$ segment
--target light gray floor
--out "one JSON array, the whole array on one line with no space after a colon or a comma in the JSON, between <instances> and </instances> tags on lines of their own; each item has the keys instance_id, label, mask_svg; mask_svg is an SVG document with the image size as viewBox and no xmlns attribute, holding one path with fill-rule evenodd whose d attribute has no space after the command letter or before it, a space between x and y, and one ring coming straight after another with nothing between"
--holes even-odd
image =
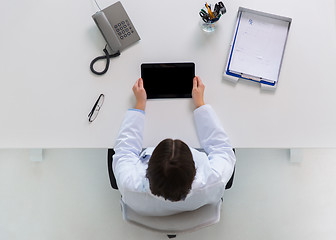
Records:
<instances>
[{"instance_id":1,"label":"light gray floor","mask_svg":"<svg viewBox=\"0 0 336 240\"><path fill-rule=\"evenodd\" d=\"M84 240L137 239L141 240L168 239L164 235L147 231L123 222L119 202L120 194L110 188L106 165L106 150L65 149L59 150L44 150L44 162L33 162L29 160L29 150L0 150L0 240ZM325 149L303 150L304 160L300 163L290 163L288 150L270 150L237 149L237 157L236 174L233 188L227 191L224 200L221 221L216 225L191 233L179 235L177 239L197 239L264 240L282 239L291 240L334 240L336 235L336 149Z\"/></svg>"}]
</instances>

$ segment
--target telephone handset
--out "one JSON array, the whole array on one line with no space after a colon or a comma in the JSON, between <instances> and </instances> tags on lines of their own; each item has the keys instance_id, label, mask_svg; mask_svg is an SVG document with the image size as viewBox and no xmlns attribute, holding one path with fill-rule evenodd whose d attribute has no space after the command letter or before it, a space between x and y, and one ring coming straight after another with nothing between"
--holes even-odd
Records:
<instances>
[{"instance_id":1,"label":"telephone handset","mask_svg":"<svg viewBox=\"0 0 336 240\"><path fill-rule=\"evenodd\" d=\"M110 62L110 58L115 57L120 55L120 51L140 40L140 38L131 21L122 5L120 1L119 1L100 11L95 13L92 17L97 26L104 38L107 43L108 49L105 46L104 50L105 56L101 56L96 58L91 62L90 67L91 71L97 75L101 75L107 72ZM95 62L102 59L106 59L106 67L102 72L98 72L94 70L93 66Z\"/></svg>"},{"instance_id":2,"label":"telephone handset","mask_svg":"<svg viewBox=\"0 0 336 240\"><path fill-rule=\"evenodd\" d=\"M105 40L110 48L112 52L111 53L113 54L119 51L122 45L121 44L117 36L105 15L104 12L100 11L96 13L92 16L92 17L103 36Z\"/></svg>"}]
</instances>

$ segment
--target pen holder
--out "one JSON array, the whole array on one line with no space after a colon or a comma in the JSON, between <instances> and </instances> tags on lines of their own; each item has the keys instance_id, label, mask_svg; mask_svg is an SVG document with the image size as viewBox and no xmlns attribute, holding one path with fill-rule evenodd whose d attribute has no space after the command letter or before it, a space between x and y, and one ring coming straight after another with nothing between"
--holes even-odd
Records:
<instances>
[{"instance_id":1,"label":"pen holder","mask_svg":"<svg viewBox=\"0 0 336 240\"><path fill-rule=\"evenodd\" d=\"M201 20L200 25L203 31L207 32L211 32L215 31L217 22L220 18L226 11L226 9L223 3L224 2L219 2L213 5L214 7L210 6L212 5L206 2L204 7L200 10L199 14L201 18Z\"/></svg>"},{"instance_id":2,"label":"pen holder","mask_svg":"<svg viewBox=\"0 0 336 240\"><path fill-rule=\"evenodd\" d=\"M211 33L209 32L214 32L216 28L217 21L215 22L204 22L201 18L200 22L200 26L203 31L207 32Z\"/></svg>"}]
</instances>

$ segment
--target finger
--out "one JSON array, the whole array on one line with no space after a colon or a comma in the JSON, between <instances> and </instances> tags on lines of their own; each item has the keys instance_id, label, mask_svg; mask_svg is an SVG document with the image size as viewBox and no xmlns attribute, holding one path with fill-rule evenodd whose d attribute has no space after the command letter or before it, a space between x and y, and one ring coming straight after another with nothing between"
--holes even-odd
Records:
<instances>
[{"instance_id":1,"label":"finger","mask_svg":"<svg viewBox=\"0 0 336 240\"><path fill-rule=\"evenodd\" d=\"M201 79L197 76L196 75L197 79L197 82L198 86L202 84L202 83Z\"/></svg>"},{"instance_id":2,"label":"finger","mask_svg":"<svg viewBox=\"0 0 336 240\"><path fill-rule=\"evenodd\" d=\"M143 88L143 79L141 78L138 79L139 85L140 86L138 87Z\"/></svg>"},{"instance_id":3,"label":"finger","mask_svg":"<svg viewBox=\"0 0 336 240\"><path fill-rule=\"evenodd\" d=\"M133 87L134 90L137 90L139 87L139 78L135 83Z\"/></svg>"},{"instance_id":4,"label":"finger","mask_svg":"<svg viewBox=\"0 0 336 240\"><path fill-rule=\"evenodd\" d=\"M193 88L196 89L198 84L197 83L197 77L196 75L193 79Z\"/></svg>"},{"instance_id":5,"label":"finger","mask_svg":"<svg viewBox=\"0 0 336 240\"><path fill-rule=\"evenodd\" d=\"M198 86L202 88L204 88L205 87L201 79L198 77Z\"/></svg>"}]
</instances>

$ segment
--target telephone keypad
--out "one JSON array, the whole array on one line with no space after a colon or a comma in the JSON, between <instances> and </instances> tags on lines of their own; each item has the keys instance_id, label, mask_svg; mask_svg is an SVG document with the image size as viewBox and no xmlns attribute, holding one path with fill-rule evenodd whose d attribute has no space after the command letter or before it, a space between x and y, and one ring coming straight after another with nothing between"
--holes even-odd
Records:
<instances>
[{"instance_id":1,"label":"telephone keypad","mask_svg":"<svg viewBox=\"0 0 336 240\"><path fill-rule=\"evenodd\" d=\"M127 37L134 33L133 28L127 19L126 19L114 25L115 30L120 39L122 40Z\"/></svg>"}]
</instances>

